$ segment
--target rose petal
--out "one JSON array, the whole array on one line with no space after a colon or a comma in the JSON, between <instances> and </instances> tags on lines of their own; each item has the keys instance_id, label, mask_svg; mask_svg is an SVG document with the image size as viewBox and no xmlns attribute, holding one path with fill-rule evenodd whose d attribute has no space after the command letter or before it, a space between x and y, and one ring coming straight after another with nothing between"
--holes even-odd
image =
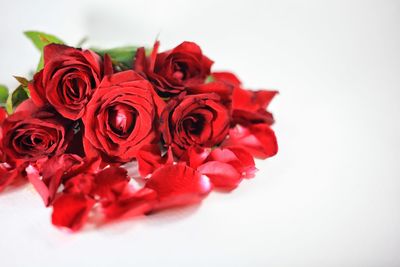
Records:
<instances>
[{"instance_id":1,"label":"rose petal","mask_svg":"<svg viewBox=\"0 0 400 267\"><path fill-rule=\"evenodd\" d=\"M209 155L211 151L211 149L198 146L192 146L188 148L180 159L180 161L184 161L185 162L191 167L195 169L202 164L203 164Z\"/></svg>"},{"instance_id":2,"label":"rose petal","mask_svg":"<svg viewBox=\"0 0 400 267\"><path fill-rule=\"evenodd\" d=\"M77 231L83 226L87 219L91 209L95 203L95 201L81 194L65 194L56 199L53 206L52 221L53 225L60 227L65 227L73 231Z\"/></svg>"},{"instance_id":3,"label":"rose petal","mask_svg":"<svg viewBox=\"0 0 400 267\"><path fill-rule=\"evenodd\" d=\"M133 193L129 192L124 194L115 201L108 203L103 203L103 211L106 217L110 219L123 216L124 217L130 217L142 215L147 213L151 211L155 202L157 198L157 194L154 190L147 188L143 188Z\"/></svg>"},{"instance_id":4,"label":"rose petal","mask_svg":"<svg viewBox=\"0 0 400 267\"><path fill-rule=\"evenodd\" d=\"M95 179L95 183L93 193L101 198L101 200L110 201L114 200L117 197L123 192L128 183L130 179L127 174L127 170L123 168L119 167L109 167L96 174Z\"/></svg>"},{"instance_id":5,"label":"rose petal","mask_svg":"<svg viewBox=\"0 0 400 267\"><path fill-rule=\"evenodd\" d=\"M15 111L16 112L23 112L25 111L30 113L34 113L40 109L36 106L31 98L25 100L20 104L19 104Z\"/></svg>"},{"instance_id":6,"label":"rose petal","mask_svg":"<svg viewBox=\"0 0 400 267\"><path fill-rule=\"evenodd\" d=\"M243 178L252 178L257 170L255 167L255 163L252 155L244 149L240 147L227 147L223 148L217 148L212 151L206 161L217 161L230 164L241 174Z\"/></svg>"},{"instance_id":7,"label":"rose petal","mask_svg":"<svg viewBox=\"0 0 400 267\"><path fill-rule=\"evenodd\" d=\"M237 146L243 148L255 157L263 159L270 157L276 154L278 150L278 146L275 134L268 124L260 123L261 124L256 124L245 127L238 125L234 128L229 130L229 137L223 142L222 147Z\"/></svg>"},{"instance_id":8,"label":"rose petal","mask_svg":"<svg viewBox=\"0 0 400 267\"><path fill-rule=\"evenodd\" d=\"M43 200L45 205L48 206L51 204L54 199L60 185L63 177L73 166L81 164L81 160L79 156L68 154L63 155L54 157L48 160L44 159L39 160L34 164L30 164L25 170L27 174L27 178L34 187L39 194Z\"/></svg>"},{"instance_id":9,"label":"rose petal","mask_svg":"<svg viewBox=\"0 0 400 267\"><path fill-rule=\"evenodd\" d=\"M154 172L150 180L146 183L146 187L154 190L157 194L159 202L155 208L157 209L161 209L169 207L186 205L199 202L211 191L211 186L207 177L203 176L198 172L184 163L179 163L174 165L166 165Z\"/></svg>"},{"instance_id":10,"label":"rose petal","mask_svg":"<svg viewBox=\"0 0 400 267\"><path fill-rule=\"evenodd\" d=\"M241 82L238 77L234 74L230 72L214 72L211 74L215 81L220 81L230 85L236 86L240 86L241 84Z\"/></svg>"},{"instance_id":11,"label":"rose petal","mask_svg":"<svg viewBox=\"0 0 400 267\"><path fill-rule=\"evenodd\" d=\"M238 186L242 179L242 176L231 164L217 161L210 161L198 167L197 170L204 175L208 176L214 187L228 190L232 190Z\"/></svg>"},{"instance_id":12,"label":"rose petal","mask_svg":"<svg viewBox=\"0 0 400 267\"><path fill-rule=\"evenodd\" d=\"M212 82L204 84L193 86L187 89L189 93L194 94L215 93L217 94L221 97L221 101L225 102L229 101L232 94L233 88L233 87L228 85L228 84L222 82L216 81L217 82Z\"/></svg>"},{"instance_id":13,"label":"rose petal","mask_svg":"<svg viewBox=\"0 0 400 267\"><path fill-rule=\"evenodd\" d=\"M106 53L104 56L103 64L104 66L104 75L110 75L114 73L114 71L111 57Z\"/></svg>"},{"instance_id":14,"label":"rose petal","mask_svg":"<svg viewBox=\"0 0 400 267\"><path fill-rule=\"evenodd\" d=\"M150 144L142 147L139 151L136 158L139 168L139 172L142 177L146 177L152 174L156 169L165 164L173 162L173 156L170 148L167 153L163 157L160 148L159 144Z\"/></svg>"},{"instance_id":15,"label":"rose petal","mask_svg":"<svg viewBox=\"0 0 400 267\"><path fill-rule=\"evenodd\" d=\"M63 192L71 194L72 193L81 193L85 195L90 195L93 189L94 183L94 175L90 173L79 173L78 175L74 176L67 181L65 183Z\"/></svg>"},{"instance_id":16,"label":"rose petal","mask_svg":"<svg viewBox=\"0 0 400 267\"><path fill-rule=\"evenodd\" d=\"M19 177L21 177L21 169L23 169L23 166L16 168L11 167L9 164L5 163L0 163L0 192L4 190L7 186L11 184Z\"/></svg>"}]
</instances>

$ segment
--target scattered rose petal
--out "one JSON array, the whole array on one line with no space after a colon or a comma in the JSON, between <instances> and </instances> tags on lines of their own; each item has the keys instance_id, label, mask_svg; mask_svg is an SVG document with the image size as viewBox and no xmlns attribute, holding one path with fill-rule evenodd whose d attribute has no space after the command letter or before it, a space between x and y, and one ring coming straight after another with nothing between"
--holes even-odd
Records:
<instances>
[{"instance_id":1,"label":"scattered rose petal","mask_svg":"<svg viewBox=\"0 0 400 267\"><path fill-rule=\"evenodd\" d=\"M229 137L225 141L221 147L232 146L236 146L240 147L244 149L254 156L260 158L264 159L272 156L276 154L278 149L277 141L274 133L270 126L266 124L255 124L248 127L244 127L239 125L229 131Z\"/></svg>"},{"instance_id":2,"label":"scattered rose petal","mask_svg":"<svg viewBox=\"0 0 400 267\"><path fill-rule=\"evenodd\" d=\"M159 203L156 208L161 209L169 207L186 205L200 202L211 190L211 186L208 179L192 168L183 163L179 163L172 165L166 165L154 172L150 180L147 182L146 187L154 190L157 194Z\"/></svg>"},{"instance_id":3,"label":"scattered rose petal","mask_svg":"<svg viewBox=\"0 0 400 267\"><path fill-rule=\"evenodd\" d=\"M210 161L198 167L198 171L203 174L209 177L211 182L214 187L229 190L236 188L242 180L242 176L231 164L217 161Z\"/></svg>"},{"instance_id":4,"label":"scattered rose petal","mask_svg":"<svg viewBox=\"0 0 400 267\"><path fill-rule=\"evenodd\" d=\"M93 206L96 202L94 200L89 198L82 194L65 194L56 199L53 205L52 221L53 225L60 227L64 227L69 229L73 231L77 231L83 226L87 219L90 211Z\"/></svg>"}]
</instances>

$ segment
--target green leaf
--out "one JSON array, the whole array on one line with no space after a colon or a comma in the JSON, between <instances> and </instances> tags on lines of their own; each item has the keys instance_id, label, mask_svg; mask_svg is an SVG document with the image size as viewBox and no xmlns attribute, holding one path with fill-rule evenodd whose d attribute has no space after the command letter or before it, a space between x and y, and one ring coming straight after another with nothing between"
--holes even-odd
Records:
<instances>
[{"instance_id":1,"label":"green leaf","mask_svg":"<svg viewBox=\"0 0 400 267\"><path fill-rule=\"evenodd\" d=\"M44 47L45 46L51 43L62 44L64 44L64 42L60 39L57 37L53 35L41 32L35 31L27 31L23 33L25 34L25 36L29 38L33 43L38 50L42 52L42 51Z\"/></svg>"},{"instance_id":2,"label":"green leaf","mask_svg":"<svg viewBox=\"0 0 400 267\"><path fill-rule=\"evenodd\" d=\"M20 104L25 100L29 98L29 93L28 88L24 87L25 86L20 85L13 91L11 95L9 95L6 104L6 109L9 114L12 114L16 107Z\"/></svg>"},{"instance_id":3,"label":"green leaf","mask_svg":"<svg viewBox=\"0 0 400 267\"><path fill-rule=\"evenodd\" d=\"M37 71L39 71L43 68L44 64L43 49L46 45L53 43L60 44L65 44L62 40L57 37L53 35L41 32L35 31L27 31L23 33L32 41L32 42L35 46L41 53L40 61L39 62L37 67Z\"/></svg>"},{"instance_id":4,"label":"green leaf","mask_svg":"<svg viewBox=\"0 0 400 267\"><path fill-rule=\"evenodd\" d=\"M5 85L1 85L0 83L0 103L5 103L7 100L9 93L8 89Z\"/></svg>"},{"instance_id":5,"label":"green leaf","mask_svg":"<svg viewBox=\"0 0 400 267\"><path fill-rule=\"evenodd\" d=\"M119 47L108 49L91 48L93 51L102 56L104 56L104 54L108 54L111 58L114 64L124 69L128 69L132 67L132 62L138 48L137 46L125 46L123 47Z\"/></svg>"}]
</instances>

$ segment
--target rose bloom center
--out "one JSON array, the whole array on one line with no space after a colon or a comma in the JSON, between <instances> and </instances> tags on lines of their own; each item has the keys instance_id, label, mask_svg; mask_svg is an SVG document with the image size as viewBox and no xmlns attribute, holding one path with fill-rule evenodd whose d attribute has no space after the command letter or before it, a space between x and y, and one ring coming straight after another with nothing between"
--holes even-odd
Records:
<instances>
[{"instance_id":1,"label":"rose bloom center","mask_svg":"<svg viewBox=\"0 0 400 267\"><path fill-rule=\"evenodd\" d=\"M136 122L137 112L134 108L125 104L118 104L113 106L108 109L108 122L113 132L121 136L130 134L134 128Z\"/></svg>"}]
</instances>

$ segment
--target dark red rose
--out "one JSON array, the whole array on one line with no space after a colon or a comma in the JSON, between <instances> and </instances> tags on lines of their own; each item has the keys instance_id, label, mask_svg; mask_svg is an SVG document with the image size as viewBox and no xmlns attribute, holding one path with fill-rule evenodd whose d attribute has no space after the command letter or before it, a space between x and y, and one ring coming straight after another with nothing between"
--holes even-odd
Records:
<instances>
[{"instance_id":1,"label":"dark red rose","mask_svg":"<svg viewBox=\"0 0 400 267\"><path fill-rule=\"evenodd\" d=\"M44 68L34 76L33 82L29 83L29 88L32 99L36 105L40 107L48 103L52 106L63 116L72 120L77 120L84 114L86 105L91 97L93 89L97 87L101 80L103 75L103 69L101 59L97 54L89 50L83 50L57 44L49 44L44 49Z\"/></svg>"},{"instance_id":2,"label":"dark red rose","mask_svg":"<svg viewBox=\"0 0 400 267\"><path fill-rule=\"evenodd\" d=\"M160 128L162 132L163 138L166 144L171 146L175 154L181 155L184 150L194 145L199 145L205 147L211 147L219 144L224 140L229 130L230 119L228 109L220 103L220 97L215 94L200 94L198 95L191 95L183 96L170 100L161 117Z\"/></svg>"},{"instance_id":3,"label":"dark red rose","mask_svg":"<svg viewBox=\"0 0 400 267\"><path fill-rule=\"evenodd\" d=\"M135 70L144 72L150 81L152 82L160 96L166 97L176 95L182 92L186 88L204 83L205 80L210 73L210 69L213 62L205 56L203 54L199 46L192 42L184 42L172 50L171 50L155 55L154 50L151 58L146 58L144 55L144 48L138 50L135 63ZM153 49L157 52L158 42Z\"/></svg>"},{"instance_id":4,"label":"dark red rose","mask_svg":"<svg viewBox=\"0 0 400 267\"><path fill-rule=\"evenodd\" d=\"M87 110L83 118L84 130L84 137L83 142L86 155L90 157L100 155L105 162L118 162L122 163L130 161L135 158L137 153L141 146L152 143L157 138L156 124L156 120L163 107L164 103L157 95L154 91L152 86L149 82L133 71L126 71L105 77L94 94L87 106Z\"/></svg>"},{"instance_id":5,"label":"dark red rose","mask_svg":"<svg viewBox=\"0 0 400 267\"><path fill-rule=\"evenodd\" d=\"M8 161L14 162L33 161L45 157L50 157L64 152L71 135L71 133L68 129L70 123L56 114L42 110L38 110L34 112L28 111L19 111L6 118L2 126L2 132L3 136L2 141L2 147Z\"/></svg>"}]
</instances>

